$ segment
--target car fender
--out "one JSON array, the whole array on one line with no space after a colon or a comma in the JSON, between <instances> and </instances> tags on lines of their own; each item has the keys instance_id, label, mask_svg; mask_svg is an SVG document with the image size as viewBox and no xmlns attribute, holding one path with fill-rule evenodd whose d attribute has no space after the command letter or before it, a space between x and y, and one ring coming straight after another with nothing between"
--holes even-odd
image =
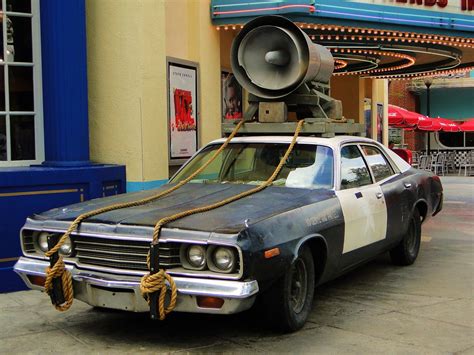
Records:
<instances>
[{"instance_id":1,"label":"car fender","mask_svg":"<svg viewBox=\"0 0 474 355\"><path fill-rule=\"evenodd\" d=\"M325 247L325 251L327 254L328 246L326 240L321 234L315 233L316 234L311 234L303 238L301 238L295 246L293 253L293 257L292 262L294 262L299 254L299 252L303 245L309 241L313 239L321 240L324 243Z\"/></svg>"},{"instance_id":2,"label":"car fender","mask_svg":"<svg viewBox=\"0 0 474 355\"><path fill-rule=\"evenodd\" d=\"M419 208L417 207L419 203L424 203L426 206L427 210L423 214L421 210L420 213L420 214L423 218L422 222L424 222L428 217L429 219L429 206L428 201L424 198L418 198L414 203L411 209L411 216L413 216L415 208Z\"/></svg>"}]
</instances>

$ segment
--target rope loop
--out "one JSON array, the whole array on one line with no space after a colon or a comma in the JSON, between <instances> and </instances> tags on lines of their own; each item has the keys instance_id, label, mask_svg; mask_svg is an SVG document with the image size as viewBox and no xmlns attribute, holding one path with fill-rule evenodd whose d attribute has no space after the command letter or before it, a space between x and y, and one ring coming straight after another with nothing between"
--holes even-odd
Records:
<instances>
[{"instance_id":1,"label":"rope loop","mask_svg":"<svg viewBox=\"0 0 474 355\"><path fill-rule=\"evenodd\" d=\"M51 269L51 267L46 268L45 291L48 295L51 295L53 287L53 279L61 278L62 291L65 299L64 303L60 305L54 304L55 308L59 311L65 311L69 309L72 305L73 301L73 291L72 276L69 270L66 269L62 256L61 255Z\"/></svg>"},{"instance_id":2,"label":"rope loop","mask_svg":"<svg viewBox=\"0 0 474 355\"><path fill-rule=\"evenodd\" d=\"M140 290L143 296L147 301L150 305L150 295L155 292L160 292L158 300L158 308L159 312L160 320L164 320L167 314L171 313L174 309L176 304L177 296L177 288L175 282L171 276L167 274L165 270L161 269L158 273L152 274L148 273L143 276L140 283ZM170 286L171 293L170 297L170 301L167 307L165 304L165 300L167 289L166 280Z\"/></svg>"}]
</instances>

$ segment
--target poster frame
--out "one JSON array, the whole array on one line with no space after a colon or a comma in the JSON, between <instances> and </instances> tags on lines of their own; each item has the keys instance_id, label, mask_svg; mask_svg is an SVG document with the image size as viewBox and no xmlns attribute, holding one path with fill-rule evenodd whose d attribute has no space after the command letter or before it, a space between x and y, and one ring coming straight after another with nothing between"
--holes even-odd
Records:
<instances>
[{"instance_id":1,"label":"poster frame","mask_svg":"<svg viewBox=\"0 0 474 355\"><path fill-rule=\"evenodd\" d=\"M200 137L201 120L200 119L200 86L199 63L168 56L166 57L167 95L167 124L168 146L168 161L170 166L179 166L183 164L187 161L198 151L201 144ZM188 157L182 157L176 158L172 157L171 142L171 100L172 98L170 92L170 70L171 66L179 67L196 71L195 72L195 84L194 82L196 97L196 102L193 104L195 108L196 132L195 130L196 138L196 145L194 148L194 152Z\"/></svg>"}]
</instances>

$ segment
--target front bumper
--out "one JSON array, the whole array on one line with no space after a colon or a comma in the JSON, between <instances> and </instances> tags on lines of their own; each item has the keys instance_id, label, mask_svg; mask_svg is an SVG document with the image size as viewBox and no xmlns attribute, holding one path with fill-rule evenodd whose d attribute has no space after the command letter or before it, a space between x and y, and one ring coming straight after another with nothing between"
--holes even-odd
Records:
<instances>
[{"instance_id":1,"label":"front bumper","mask_svg":"<svg viewBox=\"0 0 474 355\"><path fill-rule=\"evenodd\" d=\"M225 314L237 313L249 309L253 304L259 290L257 281L235 281L203 279L184 277L173 277L178 290L178 296L175 311L182 312ZM83 301L92 306L139 312L149 312L149 306L141 295L139 287L140 283L140 278L136 276L120 275L80 269L72 265L65 265L72 275L74 292L74 298ZM42 287L32 284L28 276L45 276L49 261L21 257L15 265L14 270L23 280L30 289L42 290ZM225 299L222 307L218 309L212 308L202 308L197 305L197 296L210 296Z\"/></svg>"}]
</instances>

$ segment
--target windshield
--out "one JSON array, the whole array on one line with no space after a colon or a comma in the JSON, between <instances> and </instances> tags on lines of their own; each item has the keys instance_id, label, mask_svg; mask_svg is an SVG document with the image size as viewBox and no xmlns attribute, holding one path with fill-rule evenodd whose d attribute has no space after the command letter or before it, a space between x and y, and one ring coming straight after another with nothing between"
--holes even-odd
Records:
<instances>
[{"instance_id":1,"label":"windshield","mask_svg":"<svg viewBox=\"0 0 474 355\"><path fill-rule=\"evenodd\" d=\"M290 144L262 143L231 143L224 150L206 169L193 179L190 183L217 183L250 184L258 185L266 181L273 173ZM298 188L333 188L333 154L332 149L324 146L305 144L297 144L290 155L281 171L273 183L274 186L282 186ZM220 145L212 145L205 148L183 167L170 182L176 183L186 178L208 161L215 151L219 149Z\"/></svg>"}]
</instances>

